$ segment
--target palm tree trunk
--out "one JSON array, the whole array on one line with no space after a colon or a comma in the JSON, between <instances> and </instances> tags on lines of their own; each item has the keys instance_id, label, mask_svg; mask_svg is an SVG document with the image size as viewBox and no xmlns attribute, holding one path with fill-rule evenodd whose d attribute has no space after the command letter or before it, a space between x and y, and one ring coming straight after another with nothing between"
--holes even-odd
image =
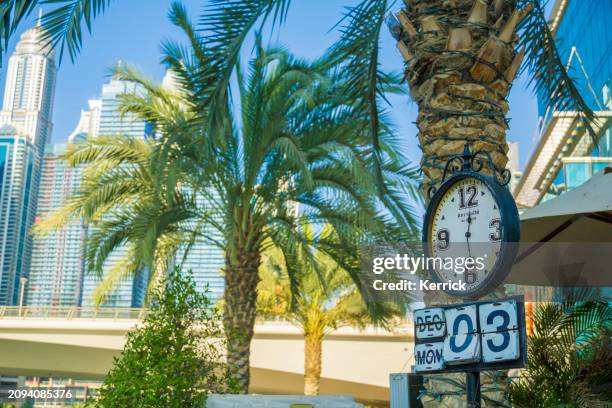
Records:
<instances>
[{"instance_id":1,"label":"palm tree trunk","mask_svg":"<svg viewBox=\"0 0 612 408\"><path fill-rule=\"evenodd\" d=\"M470 144L473 151L483 150L489 153L496 168L503 171L507 162L506 115L508 108L506 97L521 61L522 53L515 53L514 49L518 39L514 29L524 14L515 9L515 0L406 0L407 7L399 14L403 29L402 39L398 45L406 61L406 76L409 82L412 96L420 107L417 122L423 156L421 164L424 174L423 185L424 191L441 181L445 164L449 157L461 153L466 142Z\"/></svg>"},{"instance_id":2,"label":"palm tree trunk","mask_svg":"<svg viewBox=\"0 0 612 408\"><path fill-rule=\"evenodd\" d=\"M305 349L304 354L304 395L318 395L322 368L322 347L323 335L320 333L314 332L306 332L304 336L304 345Z\"/></svg>"},{"instance_id":3,"label":"palm tree trunk","mask_svg":"<svg viewBox=\"0 0 612 408\"><path fill-rule=\"evenodd\" d=\"M524 15L525 10L516 10L516 0L404 0L407 7L398 14L402 29L402 37L398 47L406 62L406 74L412 96L419 108L417 123L420 146L423 152L421 167L423 171L423 190L427 202L429 187L439 187L444 171L445 165L451 156L461 154L466 143L470 145L472 151L484 151L490 154L494 168L485 164L484 172L502 171L508 162L506 137L508 104L506 98L523 57L523 52L515 52L518 37L515 32L516 27ZM427 293L425 303L456 302L444 295ZM437 384L433 375L427 387L429 392L435 393ZM423 402L426 407L437 406L440 402L436 399ZM440 383L443 391L449 386Z\"/></svg>"},{"instance_id":4,"label":"palm tree trunk","mask_svg":"<svg viewBox=\"0 0 612 408\"><path fill-rule=\"evenodd\" d=\"M253 336L256 313L256 302L258 278L258 270L260 263L260 252L239 250L233 260L231 256L226 256L224 307L223 323L227 340L227 359L229 374L237 383L239 393L244 394L248 393L250 377L250 344Z\"/></svg>"}]
</instances>

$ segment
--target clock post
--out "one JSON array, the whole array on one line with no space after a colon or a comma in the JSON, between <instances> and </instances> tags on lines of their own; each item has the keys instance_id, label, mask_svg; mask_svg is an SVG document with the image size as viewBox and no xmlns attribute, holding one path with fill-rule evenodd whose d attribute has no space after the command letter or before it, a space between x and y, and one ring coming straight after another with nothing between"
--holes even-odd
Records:
<instances>
[{"instance_id":1,"label":"clock post","mask_svg":"<svg viewBox=\"0 0 612 408\"><path fill-rule=\"evenodd\" d=\"M456 266L459 260L467 268L459 273L456 269L439 266L428 267L428 271L433 281L464 283L460 290L444 290L450 295L464 299L467 303L460 305L447 305L422 310L421 321L427 321L426 317L437 316L445 325L446 333L428 332L428 326L419 326L418 311L415 311L415 353L418 372L465 372L468 407L481 407L480 370L521 367L525 365L526 342L523 299L514 298L485 304L476 300L490 293L502 283L510 271L517 253L520 236L519 217L515 201L506 186L512 177L508 169L496 169L489 153L485 151L470 152L470 146L466 143L463 154L452 156L446 163L440 185L429 189L428 194L430 200L423 224L423 246L426 257L453 259ZM419 365L419 357L428 356L432 350L441 350L438 364L427 364L427 358L420 360L426 364ZM482 173L486 165L491 174ZM431 335L418 338L425 332Z\"/></svg>"},{"instance_id":2,"label":"clock post","mask_svg":"<svg viewBox=\"0 0 612 408\"><path fill-rule=\"evenodd\" d=\"M481 396L480 389L480 371L479 370L475 371L466 371L466 390L468 407L480 407Z\"/></svg>"}]
</instances>

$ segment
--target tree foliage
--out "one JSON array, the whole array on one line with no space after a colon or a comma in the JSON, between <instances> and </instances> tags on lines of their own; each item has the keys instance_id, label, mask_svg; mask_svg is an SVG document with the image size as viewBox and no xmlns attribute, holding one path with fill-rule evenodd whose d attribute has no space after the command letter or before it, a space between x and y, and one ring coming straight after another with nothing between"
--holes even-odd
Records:
<instances>
[{"instance_id":1,"label":"tree foliage","mask_svg":"<svg viewBox=\"0 0 612 408\"><path fill-rule=\"evenodd\" d=\"M119 282L146 269L150 270L149 277L154 282L162 276L178 250L192 235L192 229L188 221L195 215L190 209L195 206L193 194L180 189L175 185L163 184L159 189L156 182L159 175L155 173L158 167L153 154L154 142L118 135L96 137L85 142L71 145L62 158L71 166L81 168L82 179L77 193L67 199L63 206L35 226L34 233L43 234L56 229L73 219L81 219L89 225L91 232L88 236L86 259L87 270L101 278L101 283L94 292L96 303L101 304ZM121 259L109 270L103 270L111 253L122 251Z\"/></svg>"},{"instance_id":2,"label":"tree foliage","mask_svg":"<svg viewBox=\"0 0 612 408\"><path fill-rule=\"evenodd\" d=\"M179 408L202 407L208 393L232 392L232 382L227 374L227 368L224 362L224 342L220 319L205 294L197 292L190 274L184 274L176 267L165 277L154 293L149 313L140 325L128 333L125 347L108 374L93 405L97 407L174 407Z\"/></svg>"},{"instance_id":3,"label":"tree foliage","mask_svg":"<svg viewBox=\"0 0 612 408\"><path fill-rule=\"evenodd\" d=\"M302 329L305 343L304 354L304 392L308 395L318 395L322 366L322 344L324 339L332 330L347 326L363 328L368 324L376 324L390 329L406 312L405 303L384 302L374 308L368 307L355 283L347 272L333 259L317 248L316 239L309 250L307 259L302 255L290 260L284 259L278 250L272 247L264 253L264 260L259 272L260 280L258 287L257 312L261 318L279 318L294 324ZM301 291L298 295L292 291L290 279L287 272L290 268L296 271ZM344 258L352 258L343 264L359 263L360 254L347 252ZM318 237L323 240L334 241L333 233L327 228ZM312 237L313 232L309 225L304 225L305 235ZM287 261L295 264L288 267Z\"/></svg>"},{"instance_id":4,"label":"tree foliage","mask_svg":"<svg viewBox=\"0 0 612 408\"><path fill-rule=\"evenodd\" d=\"M90 33L93 20L104 12L113 0L5 0L0 5L0 63L9 39L16 30L19 24L33 12L37 7L50 6L51 8L42 18L42 22L47 34L47 41L60 51L60 60L66 48L73 62L82 47L83 24Z\"/></svg>"},{"instance_id":5,"label":"tree foliage","mask_svg":"<svg viewBox=\"0 0 612 408\"><path fill-rule=\"evenodd\" d=\"M358 246L383 236L410 237L418 230L416 212L417 174L390 140L394 130L385 120L381 121L380 161L385 190L379 194L375 174L375 154L367 130L367 117L357 114L357 106L345 90L351 83L326 59L309 62L297 58L281 47L265 47L258 36L253 56L244 67L237 62L232 70L233 84L223 82L227 65L218 63L217 49L206 44L207 37L192 24L183 6L174 2L169 18L186 33L188 46L170 40L163 45L163 60L176 80L175 89L160 87L129 68L117 68L114 78L138 83L143 92L122 95L121 110L154 125L156 140L148 142L131 142L125 139L90 140L66 157L75 165L86 165L86 181L78 194L39 228L56 227L70 217L85 217L100 239L92 242L88 265L99 272L110 254L127 246L131 253L124 274L148 267L157 276L163 275L164 263L176 256L178 248L189 247L201 237L225 252L225 282L224 323L229 342L228 353L231 367L239 366L243 392L247 390L249 345L255 317L256 290L261 256L268 244L278 247L287 260L305 253L311 241L301 233L301 224L330 225L338 242L320 241L319 250L341 263L345 252L356 252ZM359 282L359 264L342 264L355 282ZM291 267L288 274L294 293L299 293L299 280ZM102 287L109 291L121 273L106 276ZM397 83L390 84L381 91L397 91ZM124 148L140 150L137 155L124 154Z\"/></svg>"},{"instance_id":6,"label":"tree foliage","mask_svg":"<svg viewBox=\"0 0 612 408\"><path fill-rule=\"evenodd\" d=\"M539 306L533 313L534 325L534 332L528 339L528 360L526 369L522 371L520 379L510 386L510 395L513 405L517 407L541 408L548 407L580 407L589 408L610 406L612 399L610 387L612 376L610 369L612 362L612 307L606 302L589 301L585 303L575 304L546 303Z\"/></svg>"},{"instance_id":7,"label":"tree foliage","mask_svg":"<svg viewBox=\"0 0 612 408\"><path fill-rule=\"evenodd\" d=\"M329 229L325 228L318 236L311 238L313 242L306 255L302 254L291 260L295 265L289 266L276 247L269 248L264 254L264 260L260 269L260 282L258 286L258 314L264 318L275 317L289 321L302 328L305 333L311 332L326 335L329 331L346 326L363 328L368 324L377 324L383 327L393 327L394 317L401 317L406 311L405 307L410 298L404 298L405 304L387 302L381 305L380 313L372 314L361 295L359 290L349 273L332 258L318 248L317 241L328 242L337 241ZM292 291L288 275L288 268L294 269L300 282L301 293L297 294ZM360 263L360 253L345 253L345 260L342 264ZM310 225L303 226L306 235L312 237L314 234Z\"/></svg>"},{"instance_id":8,"label":"tree foliage","mask_svg":"<svg viewBox=\"0 0 612 408\"><path fill-rule=\"evenodd\" d=\"M381 45L385 16L399 4L395 0L361 0L358 4L348 7L338 24L342 34L333 51L337 63L342 64L355 87L351 88L357 95L363 114L371 118L368 128L374 147L378 146L379 129L378 117L385 114L378 98L383 96L380 90L386 79L381 75L378 56ZM216 86L205 91L213 111L209 119L216 120L217 116L214 110L221 106L228 96L226 89L244 43L254 31L263 28L266 22L271 21L270 29L285 22L292 0L213 0L205 7L197 30L208 34L199 40L209 49L207 56L220 74ZM523 9L528 6L530 11L520 24L519 30L520 38L519 48L524 47L525 55L524 70L528 71L534 83L534 88L548 107L560 110L567 109L578 111L589 129L593 120L593 113L576 88L561 59L544 13L543 0L519 0L517 7ZM21 21L41 5L52 5L51 10L44 15L43 24L48 33L49 39L62 52L67 49L72 60L77 56L82 44L83 25L91 32L93 20L111 4L113 0L7 0L0 5L0 58L4 52L9 39Z\"/></svg>"}]
</instances>

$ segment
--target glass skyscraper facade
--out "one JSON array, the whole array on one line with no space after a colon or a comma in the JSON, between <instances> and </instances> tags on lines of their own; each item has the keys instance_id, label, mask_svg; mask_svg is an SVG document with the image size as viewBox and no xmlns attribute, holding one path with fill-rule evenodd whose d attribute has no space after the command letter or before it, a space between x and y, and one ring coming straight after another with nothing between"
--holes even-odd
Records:
<instances>
[{"instance_id":1,"label":"glass skyscraper facade","mask_svg":"<svg viewBox=\"0 0 612 408\"><path fill-rule=\"evenodd\" d=\"M201 292L208 289L208 297L213 303L222 297L224 289L224 278L221 272L224 265L224 252L213 242L222 242L223 238L217 230L211 227L206 227L201 235L191 247L185 256L185 250L179 251L176 257L176 263L179 264L184 272L191 271L197 290ZM199 197L197 201L200 206L206 206L205 197Z\"/></svg>"},{"instance_id":2,"label":"glass skyscraper facade","mask_svg":"<svg viewBox=\"0 0 612 408\"><path fill-rule=\"evenodd\" d=\"M64 306L95 306L93 295L101 280L113 270L121 269L125 250L119 250L112 254L105 265L102 278L87 274L85 260L87 237L91 230L82 221L74 220L60 229L45 236L32 236L31 229L34 224L62 206L69 197L77 191L82 180L82 169L71 167L60 158L68 146L64 144L49 144L52 128L51 119L55 86L56 69L53 52L44 45L41 28L37 26L23 34L8 62L4 99L0 116L0 305L12 305L20 303L20 284L25 282L24 305L45 307ZM69 137L69 143L78 143L90 138L120 135L145 139L155 137L152 126L130 114L122 115L119 110L121 94L142 92L137 84L113 79L103 85L100 97L89 101L89 110L82 111L78 126ZM177 256L177 261L183 261L183 270L192 270L198 289L208 287L215 301L222 295L224 284L220 271L224 262L223 251L206 239L220 240L212 231L206 231L204 236L194 244L185 258L182 251ZM140 307L144 304L148 275L147 271L141 271L135 275L123 279L102 305L110 307ZM163 85L169 87L175 84L168 75Z\"/></svg>"},{"instance_id":3,"label":"glass skyscraper facade","mask_svg":"<svg viewBox=\"0 0 612 408\"><path fill-rule=\"evenodd\" d=\"M52 127L51 119L55 86L56 70L53 53L43 39L44 31L38 26L23 33L14 52L9 59L2 110L0 114L0 305L18 304L19 300L21 279L29 277L32 243L32 238L29 232L35 218L42 157L45 145L51 133Z\"/></svg>"},{"instance_id":4,"label":"glass skyscraper facade","mask_svg":"<svg viewBox=\"0 0 612 408\"><path fill-rule=\"evenodd\" d=\"M89 127L94 129L95 136L116 136L121 135L136 138L147 138L152 136L151 126L144 121L140 120L129 114L122 115L119 111L120 95L125 94L142 92L137 84L125 81L113 79L103 86L99 101L90 101L90 106L95 105L97 109L93 111L89 120L97 122ZM140 271L136 275L122 280L113 292L108 294L102 306L109 307L140 307L144 304L146 292L147 271ZM95 305L93 296L96 288L104 277L116 268L121 268L126 249L120 248L112 253L104 266L103 277L97 277L87 273L84 278L83 288L82 305L86 307L90 307Z\"/></svg>"},{"instance_id":5,"label":"glass skyscraper facade","mask_svg":"<svg viewBox=\"0 0 612 408\"><path fill-rule=\"evenodd\" d=\"M45 236L34 237L31 265L26 304L30 306L79 306L81 302L82 287L85 268L84 257L85 242L87 231L86 225L82 221L76 220ZM78 191L82 176L80 168L71 167L59 157L66 152L66 144L49 144L46 148L43 163L38 200L37 222L62 206L67 198Z\"/></svg>"},{"instance_id":6,"label":"glass skyscraper facade","mask_svg":"<svg viewBox=\"0 0 612 408\"><path fill-rule=\"evenodd\" d=\"M119 112L120 98L120 94L138 93L142 91L139 85L130 82L113 79L108 83L103 85L100 100L100 114L97 134L105 136L123 135L138 138L147 138L153 136L152 127L149 123L136 119L133 114L122 114Z\"/></svg>"},{"instance_id":7,"label":"glass skyscraper facade","mask_svg":"<svg viewBox=\"0 0 612 408\"><path fill-rule=\"evenodd\" d=\"M31 270L26 299L28 306L78 306L91 307L96 306L93 296L96 288L104 277L114 270L120 268L125 251L120 249L114 252L105 264L102 277L95 276L86 272L85 256L87 235L91 230L82 222L75 220L58 231L44 237L37 237L34 241ZM121 115L118 110L119 102L119 95L138 91L137 85L113 79L103 86L100 98L89 101L89 110L83 111L77 127L69 137L69 143L79 143L90 137L124 135L137 138L150 137L149 127L145 122L136 120L132 115ZM82 169L71 167L58 157L66 150L66 145L47 145L43 166L40 193L38 198L39 206L37 218L42 218L61 207L69 196L78 191L82 176ZM144 303L147 273L142 272L122 280L106 298L103 307L141 307Z\"/></svg>"},{"instance_id":8,"label":"glass skyscraper facade","mask_svg":"<svg viewBox=\"0 0 612 408\"><path fill-rule=\"evenodd\" d=\"M605 110L604 99L609 98L609 89L612 76L612 30L610 30L610 20L612 16L612 1L596 1L564 0L557 2L551 16L551 23L555 36L562 61L570 66L570 73L575 80L584 99L593 110ZM539 101L540 114L544 116L545 108L545 101Z\"/></svg>"},{"instance_id":9,"label":"glass skyscraper facade","mask_svg":"<svg viewBox=\"0 0 612 408\"><path fill-rule=\"evenodd\" d=\"M519 207L529 208L579 186L605 168L612 165L612 31L609 26L612 16L612 1L555 0L549 21L551 30L554 34L561 61L567 68L581 95L593 112L596 119L592 127L596 134L596 141L592 138L576 112L546 109L547 102L543 97L538 101L540 121L538 130L539 138L523 172L523 176L513 192Z\"/></svg>"},{"instance_id":10,"label":"glass skyscraper facade","mask_svg":"<svg viewBox=\"0 0 612 408\"><path fill-rule=\"evenodd\" d=\"M609 25L612 20L612 1L590 1L570 0L558 2L553 12L552 22L555 35L562 60L569 67L570 73L575 80L581 94L591 109L596 112L612 111L612 31ZM607 166L612 166L612 129L609 123L600 131L598 143L583 147L564 158L562 164L552 183L552 191L543 198L545 199L553 197L559 192L570 190L580 185ZM544 101L540 101L539 106L540 113L546 121L550 114L545 111ZM582 144L589 144L586 140Z\"/></svg>"},{"instance_id":11,"label":"glass skyscraper facade","mask_svg":"<svg viewBox=\"0 0 612 408\"><path fill-rule=\"evenodd\" d=\"M214 228L207 226L204 230L201 235L189 249L185 257L186 248L179 250L176 256L175 264L180 265L184 272L191 271L197 290L201 292L208 289L208 297L214 303L222 297L224 289L224 278L222 274L222 269L224 265L224 251L215 244L224 240L221 234ZM176 77L172 71L168 71L163 79L162 86L167 89L180 93L180 88ZM207 198L200 195L197 199L197 203L200 207L207 208L211 206L206 203ZM214 193L210 195L210 199L217 201L218 197ZM217 222L221 223L219 218L217 216ZM191 226L195 228L195 221Z\"/></svg>"}]
</instances>

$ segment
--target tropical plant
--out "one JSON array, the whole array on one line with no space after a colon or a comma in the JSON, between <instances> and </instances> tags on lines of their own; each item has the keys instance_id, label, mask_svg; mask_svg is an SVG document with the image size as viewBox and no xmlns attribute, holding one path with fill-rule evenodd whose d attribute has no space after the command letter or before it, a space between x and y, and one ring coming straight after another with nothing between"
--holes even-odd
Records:
<instances>
[{"instance_id":1,"label":"tropical plant","mask_svg":"<svg viewBox=\"0 0 612 408\"><path fill-rule=\"evenodd\" d=\"M406 61L406 77L410 85L412 96L420 108L417 123L423 154L421 164L424 174L424 188L439 183L446 162L451 155L460 153L467 141L474 151L482 150L490 154L495 168L488 170L500 172L505 168L507 160L507 147L505 136L507 127L506 116L508 110L507 95L524 58L527 62L524 66L532 75L538 95L553 108L579 111L588 124L592 119L592 113L581 97L566 71L555 47L555 41L545 18L542 6L537 0L497 0L490 2L483 0L428 1L408 0L406 6L398 15L399 21L391 23L398 41L398 47Z\"/></svg>"},{"instance_id":2,"label":"tropical plant","mask_svg":"<svg viewBox=\"0 0 612 408\"><path fill-rule=\"evenodd\" d=\"M97 177L69 202L49 223L58 225L67 220L67 215L90 217L100 238L94 244L94 266L103 265L109 254L127 244L143 253L134 254L133 267L153 267L156 261L169 262L175 248L190 245L200 236L219 246L225 253L224 327L228 342L228 361L232 376L239 382L241 392L247 392L249 380L249 354L256 310L256 292L261 255L268 245L274 244L287 260L304 252L310 244L299 228L303 223L326 224L337 234L340 244L320 242L320 250L341 263L344 250L356 251L359 245L385 232L394 237L413 236L418 227L409 199L416 197L416 173L393 147L393 130L385 121L381 122L381 173L385 180L385 192L379 193L373 173L374 154L364 129L368 124L342 90L347 84L342 74L331 69L328 61L307 62L296 59L282 48L264 49L259 40L247 70L237 69L235 88L228 79L222 85L216 81L224 75L226 67L214 58L215 51L205 47L204 40L191 24L182 5L173 4L171 19L186 32L190 44L189 48L173 42L164 43L164 60L177 80L178 89L169 90L153 84L128 68L118 68L115 78L137 82L144 89L143 93L123 95L121 109L153 124L158 138L153 143L149 161L136 165L106 165L107 156L90 154L97 141L92 140L76 151ZM355 282L360 281L357 265L343 265ZM115 188L113 180L139 187L137 191ZM293 270L289 270L289 278L295 293L300 285ZM385 90L397 90L393 76L387 75L389 83ZM133 171L143 171L148 176L132 176ZM113 176L121 173L120 181Z\"/></svg>"},{"instance_id":3,"label":"tropical plant","mask_svg":"<svg viewBox=\"0 0 612 408\"><path fill-rule=\"evenodd\" d=\"M483 150L489 153L497 170L503 169L507 161L506 129L507 95L517 72L522 67L530 73L538 96L553 109L578 111L590 131L593 114L574 85L556 48L554 37L548 25L541 0L405 0L397 19L392 16L388 21L406 63L406 77L419 108L417 122L423 155L424 189L439 183L445 161L451 155L461 153L465 143L469 142L475 150ZM382 88L386 80L380 68L379 53L385 19L398 2L394 0L362 0L355 6L349 7L340 23L342 35L331 51L334 61L343 67L350 86L347 90L354 100L356 111L368 119L363 125L378 153L381 125L380 120L384 115ZM206 8L198 28L202 35L199 39L218 76L204 75L202 81L210 91L207 105L215 109L223 107L226 87L235 68L244 42L255 27L264 27L266 21L272 20L272 29L285 20L292 0L213 0ZM93 19L111 0L65 0L61 7L52 10L45 19L44 25L55 42L67 46L73 57L81 47L81 21L89 28ZM28 15L41 0L9 0L0 10L0 35L6 40L24 15ZM380 163L380 156L375 153L375 159Z\"/></svg>"},{"instance_id":4,"label":"tropical plant","mask_svg":"<svg viewBox=\"0 0 612 408\"><path fill-rule=\"evenodd\" d=\"M153 153L154 142L119 135L91 138L85 142L71 145L62 157L71 166L81 168L82 176L77 193L67 199L63 206L36 225L33 232L42 235L57 229L74 219L81 219L90 226L90 231L85 259L89 271L101 279L93 295L97 304L101 304L117 285L127 277L148 270L149 280L156 281L162 277L179 249L193 235L188 222L195 214L188 209L194 206L195 197L177 188L164 185L158 188L156 181L160 177ZM122 253L109 270L106 261L112 252Z\"/></svg>"},{"instance_id":5,"label":"tropical plant","mask_svg":"<svg viewBox=\"0 0 612 408\"><path fill-rule=\"evenodd\" d=\"M612 405L612 394L610 387L612 376L609 368L612 363L612 349L611 345L612 327L612 308L609 303L593 301L583 303L545 303L536 308L533 313L533 333L528 339L528 356L526 369L522 370L519 380L511 384L510 397L513 405L517 407L606 407Z\"/></svg>"},{"instance_id":6,"label":"tropical plant","mask_svg":"<svg viewBox=\"0 0 612 408\"><path fill-rule=\"evenodd\" d=\"M258 286L257 313L262 318L279 318L294 324L302 329L304 337L304 394L309 395L318 395L322 368L322 347L324 339L329 332L340 327L349 326L364 328L367 324L376 323L388 328L397 322L394 318L402 317L406 311L402 304L388 302L381 305L376 315L372 315L354 282L349 275L336 261L317 249L315 236L307 224L305 233L312 238L314 244L307 260L300 256L293 260L293 269L297 271L301 292L300 296L295 296L292 290L285 260L280 252L273 247L265 252L259 274L261 280ZM324 229L319 238L333 242L334 238L329 236L330 230ZM345 256L357 258L358 254L347 254Z\"/></svg>"},{"instance_id":7,"label":"tropical plant","mask_svg":"<svg viewBox=\"0 0 612 408\"><path fill-rule=\"evenodd\" d=\"M159 286L155 289L149 311L143 322L128 332L126 344L120 356L114 359L114 363L92 405L96 407L155 407L194 408L204 406L208 394L231 391L233 383L227 373L227 368L224 364L224 344L220 317L210 303L206 294L197 291L190 272L186 274L176 267L161 279Z\"/></svg>"},{"instance_id":8,"label":"tropical plant","mask_svg":"<svg viewBox=\"0 0 612 408\"><path fill-rule=\"evenodd\" d=\"M60 56L67 49L73 61L80 50L82 43L83 22L89 32L91 32L92 23L95 18L103 13L112 0L7 0L0 3L0 64L10 36L16 31L19 24L40 6L52 6L51 10L44 15L41 19L48 36L49 43L60 50Z\"/></svg>"}]
</instances>

